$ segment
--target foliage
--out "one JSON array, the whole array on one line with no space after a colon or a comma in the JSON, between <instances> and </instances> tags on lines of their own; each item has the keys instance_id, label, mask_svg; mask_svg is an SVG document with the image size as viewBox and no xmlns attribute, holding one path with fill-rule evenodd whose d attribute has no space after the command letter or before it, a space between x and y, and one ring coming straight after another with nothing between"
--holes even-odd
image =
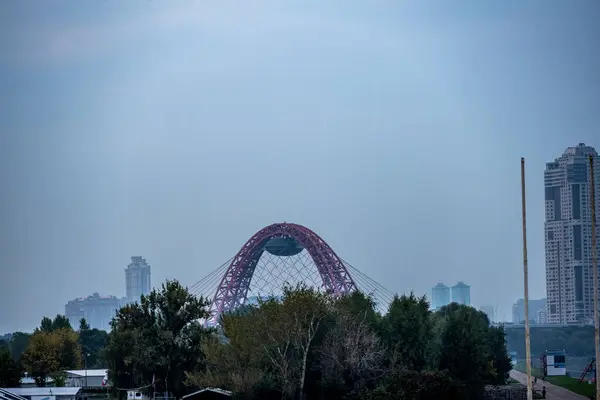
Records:
<instances>
[{"instance_id":1,"label":"foliage","mask_svg":"<svg viewBox=\"0 0 600 400\"><path fill-rule=\"evenodd\" d=\"M10 351L12 357L14 361L18 362L21 358L23 354L28 346L30 338L31 338L31 334L26 333L22 332L16 332L12 334L11 341L7 344Z\"/></svg>"},{"instance_id":2,"label":"foliage","mask_svg":"<svg viewBox=\"0 0 600 400\"><path fill-rule=\"evenodd\" d=\"M480 395L485 383L504 383L510 368L502 327L491 327L486 316L472 308L453 304L434 314L430 312L427 300L410 295L395 298L384 316L378 315L370 298L358 292L335 299L303 286L285 289L282 299L261 302L255 307L245 307L243 312L230 313L221 317L222 334L206 338L201 345L207 364L188 375L188 382L197 386L215 386L227 388L247 398L264 398L278 394L281 398L324 397L328 398L367 399L400 398L405 399L458 398Z\"/></svg>"},{"instance_id":3,"label":"foliage","mask_svg":"<svg viewBox=\"0 0 600 400\"><path fill-rule=\"evenodd\" d=\"M66 380L67 376L65 372L64 371L60 371L52 374L51 375L55 387L65 387L66 385Z\"/></svg>"},{"instance_id":4,"label":"foliage","mask_svg":"<svg viewBox=\"0 0 600 400\"><path fill-rule=\"evenodd\" d=\"M176 281L167 281L160 290L154 290L147 296L142 296L140 303L130 304L120 309L111 323L112 329L108 339L105 355L109 368L109 377L116 387L138 387L152 384L155 378L156 390L172 392L177 398L186 393L185 372L202 366L204 361L200 346L206 332L197 321L208 316L205 301L192 295Z\"/></svg>"},{"instance_id":5,"label":"foliage","mask_svg":"<svg viewBox=\"0 0 600 400\"><path fill-rule=\"evenodd\" d=\"M429 344L432 338L432 324L430 316L429 305L425 297L418 298L412 293L408 296L395 297L389 307L388 313L383 317L383 336L386 343L391 352L390 362L392 368L406 368L417 371L423 370L428 364L428 356Z\"/></svg>"},{"instance_id":6,"label":"foliage","mask_svg":"<svg viewBox=\"0 0 600 400\"><path fill-rule=\"evenodd\" d=\"M103 352L107 345L109 336L106 331L95 329L91 329L89 325L85 319L81 319L79 329L79 343L81 347L84 364L87 368L103 368L107 367L106 362L103 357Z\"/></svg>"},{"instance_id":7,"label":"foliage","mask_svg":"<svg viewBox=\"0 0 600 400\"><path fill-rule=\"evenodd\" d=\"M403 369L399 369L382 381L380 385L372 391L363 393L360 398L362 400L419 400L442 399L450 400L459 399L464 399L467 395L465 385L453 381L447 372L433 371L414 371Z\"/></svg>"},{"instance_id":8,"label":"foliage","mask_svg":"<svg viewBox=\"0 0 600 400\"><path fill-rule=\"evenodd\" d=\"M45 317L42 321L39 329L36 329L29 341L27 348L22 357L23 365L29 373L35 380L38 386L45 386L47 378L61 370L81 368L82 364L82 355L77 333L73 331L65 318L61 316L57 316L54 321L50 321L50 319Z\"/></svg>"},{"instance_id":9,"label":"foliage","mask_svg":"<svg viewBox=\"0 0 600 400\"><path fill-rule=\"evenodd\" d=\"M68 319L66 316L58 314L53 320L47 317L44 317L41 322L39 330L43 332L53 332L62 329L72 329L72 328Z\"/></svg>"},{"instance_id":10,"label":"foliage","mask_svg":"<svg viewBox=\"0 0 600 400\"><path fill-rule=\"evenodd\" d=\"M434 367L438 370L448 370L451 378L468 384L470 388L477 389L482 388L485 383L504 383L508 377L511 366L509 357L507 353L503 328L491 327L487 316L482 312L467 306L452 303L438 311L434 317L437 335L435 346Z\"/></svg>"},{"instance_id":11,"label":"foliage","mask_svg":"<svg viewBox=\"0 0 600 400\"><path fill-rule=\"evenodd\" d=\"M20 387L21 372L22 374L21 368L19 364L13 360L12 356L7 346L3 347L0 347L0 387Z\"/></svg>"},{"instance_id":12,"label":"foliage","mask_svg":"<svg viewBox=\"0 0 600 400\"><path fill-rule=\"evenodd\" d=\"M358 292L337 299L330 311L331 315L330 323L319 350L319 362L321 370L321 379L331 395L349 393L357 394L374 387L377 380L387 372L385 364L388 355L386 347L378 334L376 329L380 319L376 313L371 299Z\"/></svg>"},{"instance_id":13,"label":"foliage","mask_svg":"<svg viewBox=\"0 0 600 400\"><path fill-rule=\"evenodd\" d=\"M427 299L410 294L395 297L384 315L378 313L372 298L360 292L334 297L303 285L285 288L282 298L261 301L255 306L245 306L221 316L219 329L206 330L197 321L208 316L205 300L196 298L176 281L167 281L162 287L141 298L140 302L122 307L113 320L111 334L91 328L85 320L80 321L78 333L73 331L64 317L46 318L31 337L13 335L21 344L31 340L23 357L23 364L41 386L50 375L61 385L61 370L81 365L82 356L86 354L88 367L108 367L110 380L114 386L123 388L153 385L156 391L168 391L179 397L197 387L219 387L232 390L236 398L287 399L318 398L375 400L384 399L457 399L480 398L484 385L505 383L511 367L504 327L491 326L485 314L470 307L453 303L435 312L430 311ZM12 341L9 347L14 359L16 345Z\"/></svg>"}]
</instances>

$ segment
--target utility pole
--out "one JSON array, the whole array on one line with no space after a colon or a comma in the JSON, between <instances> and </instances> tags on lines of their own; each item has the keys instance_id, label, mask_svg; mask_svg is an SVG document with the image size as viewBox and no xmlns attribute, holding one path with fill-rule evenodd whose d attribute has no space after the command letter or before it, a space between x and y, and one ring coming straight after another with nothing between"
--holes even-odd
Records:
<instances>
[{"instance_id":1,"label":"utility pole","mask_svg":"<svg viewBox=\"0 0 600 400\"><path fill-rule=\"evenodd\" d=\"M88 386L88 382L87 375L88 377L87 362L87 358L89 355L88 353L84 353L84 359L85 377L85 385L86 389Z\"/></svg>"},{"instance_id":2,"label":"utility pole","mask_svg":"<svg viewBox=\"0 0 600 400\"><path fill-rule=\"evenodd\" d=\"M596 371L600 370L600 333L598 309L599 294L598 293L598 275L597 254L596 231L596 213L595 190L594 155L590 155L589 157L590 177L591 215L592 254L593 285L594 293L593 299L594 301L594 330L596 367ZM600 386L597 379L595 380L596 388L596 399L600 399Z\"/></svg>"},{"instance_id":3,"label":"utility pole","mask_svg":"<svg viewBox=\"0 0 600 400\"><path fill-rule=\"evenodd\" d=\"M524 285L524 304L525 326L526 367L527 369L527 400L533 400L532 381L530 339L529 316L529 304L528 281L528 269L527 246L526 223L526 202L525 179L525 160L522 156L521 161L521 183L522 205L522 224L523 246L523 263Z\"/></svg>"}]
</instances>

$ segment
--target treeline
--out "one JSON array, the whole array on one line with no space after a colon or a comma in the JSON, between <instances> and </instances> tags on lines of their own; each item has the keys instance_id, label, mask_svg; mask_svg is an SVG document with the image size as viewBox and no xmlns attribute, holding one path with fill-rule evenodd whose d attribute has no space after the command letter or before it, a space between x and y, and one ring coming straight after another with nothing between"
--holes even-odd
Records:
<instances>
[{"instance_id":1,"label":"treeline","mask_svg":"<svg viewBox=\"0 0 600 400\"><path fill-rule=\"evenodd\" d=\"M93 331L83 321L78 332L71 329L64 317L43 320L41 326L34 332L20 357L15 360L14 343L5 351L16 367L26 371L41 385L57 371L81 367L83 354L95 354L96 358L88 357L88 366L107 366L112 386L120 388L146 388L158 392L171 392L176 398L203 387L218 387L231 390L239 398L332 399L391 400L480 398L485 384L505 384L510 368L503 327L491 327L485 314L470 307L451 304L434 313L430 311L427 300L413 295L395 297L384 316L377 312L372 298L358 292L337 299L304 286L285 288L283 298L259 302L257 306L246 306L222 316L219 329L205 329L200 321L208 316L208 305L204 299L195 297L176 281L168 281L136 303L121 308L111 323L111 333L95 333L94 340L84 339ZM122 396L123 391L113 393Z\"/></svg>"},{"instance_id":2,"label":"treeline","mask_svg":"<svg viewBox=\"0 0 600 400\"><path fill-rule=\"evenodd\" d=\"M65 370L82 368L85 364L89 368L101 368L107 365L102 353L108 342L108 334L104 331L90 328L85 319L81 320L78 332L74 330L65 316L57 315L53 320L44 316L39 327L31 334L20 332L14 333L9 341L0 342L0 387L19 387L24 372L34 379L37 386L45 386L51 379L54 386L65 386Z\"/></svg>"},{"instance_id":3,"label":"treeline","mask_svg":"<svg viewBox=\"0 0 600 400\"><path fill-rule=\"evenodd\" d=\"M530 326L531 353L534 358L540 356L547 350L566 350L568 356L583 357L593 357L595 352L594 345L594 326L588 326L543 327ZM512 329L506 329L507 344L510 351L516 351L519 356L524 357L525 351L525 332L524 328L520 329L514 328Z\"/></svg>"},{"instance_id":4,"label":"treeline","mask_svg":"<svg viewBox=\"0 0 600 400\"><path fill-rule=\"evenodd\" d=\"M435 313L430 312L427 300L410 295L395 298L385 316L378 314L371 298L359 293L336 299L303 286L285 289L282 299L261 302L256 306L248 306L223 316L220 330L205 330L197 320L207 317L207 305L176 282L167 282L160 290L156 290L136 304L121 308L113 321L106 352L112 384L119 387L141 387L153 384L156 391L168 391L179 397L199 387L218 387L231 390L241 398L279 399L312 398L381 399L478 398L485 383L504 384L510 369L503 329L491 327L485 314L469 307L452 304Z\"/></svg>"}]
</instances>

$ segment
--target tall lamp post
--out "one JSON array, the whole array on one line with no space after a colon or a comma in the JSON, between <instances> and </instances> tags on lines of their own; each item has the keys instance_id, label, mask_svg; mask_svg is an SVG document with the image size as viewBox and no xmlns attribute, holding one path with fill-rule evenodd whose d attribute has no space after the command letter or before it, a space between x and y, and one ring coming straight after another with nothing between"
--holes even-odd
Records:
<instances>
[{"instance_id":1,"label":"tall lamp post","mask_svg":"<svg viewBox=\"0 0 600 400\"><path fill-rule=\"evenodd\" d=\"M596 230L596 213L595 190L594 156L590 154L589 158L590 176L591 217L592 253L593 287L594 315L594 329L595 349L596 377L595 381L596 387L596 399L600 399L600 387L598 381L598 371L600 368L600 334L598 304L599 299L598 288L598 276L597 253Z\"/></svg>"},{"instance_id":2,"label":"tall lamp post","mask_svg":"<svg viewBox=\"0 0 600 400\"><path fill-rule=\"evenodd\" d=\"M85 377L85 385L86 389L88 386L88 382L87 378L88 376L87 361L87 357L91 356L90 355L89 353L84 353L84 359Z\"/></svg>"},{"instance_id":3,"label":"tall lamp post","mask_svg":"<svg viewBox=\"0 0 600 400\"><path fill-rule=\"evenodd\" d=\"M531 361L530 340L529 317L528 269L527 246L526 223L526 202L525 179L525 159L521 157L521 181L522 203L522 224L523 246L523 263L524 285L524 304L525 326L525 339L526 357L527 379L527 400L533 400Z\"/></svg>"}]
</instances>

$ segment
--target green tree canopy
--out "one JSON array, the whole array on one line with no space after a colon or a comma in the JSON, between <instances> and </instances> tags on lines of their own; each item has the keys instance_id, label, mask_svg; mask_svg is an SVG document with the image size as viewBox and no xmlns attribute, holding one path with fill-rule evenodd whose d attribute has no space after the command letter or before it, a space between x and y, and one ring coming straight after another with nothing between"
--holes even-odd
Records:
<instances>
[{"instance_id":1,"label":"green tree canopy","mask_svg":"<svg viewBox=\"0 0 600 400\"><path fill-rule=\"evenodd\" d=\"M395 297L384 315L379 314L372 299L359 292L336 297L302 285L284 288L283 297L260 301L256 306L245 306L222 315L218 329L206 331L193 321L207 314L202 302L196 303L178 283L167 282L162 289L142 298L141 303L122 307L113 321L106 352L113 384L122 387L138 387L150 384L155 374L158 391L162 381L178 396L193 387L218 387L227 389L244 398L272 398L299 399L303 398L384 399L476 398L482 394L483 385L505 383L510 367L503 327L492 327L484 314L470 307L453 304L432 313L426 298L412 294Z\"/></svg>"},{"instance_id":2,"label":"green tree canopy","mask_svg":"<svg viewBox=\"0 0 600 400\"><path fill-rule=\"evenodd\" d=\"M69 321L67 317L63 315L57 314L53 320L47 317L43 317L41 321L40 326L38 329L44 332L53 332L60 329L72 329Z\"/></svg>"},{"instance_id":3,"label":"green tree canopy","mask_svg":"<svg viewBox=\"0 0 600 400\"><path fill-rule=\"evenodd\" d=\"M110 371L109 376L112 382L119 387L137 387L151 384L154 376L157 390L171 392L178 397L186 393L185 381L185 371L190 371L203 363L203 356L200 350L205 333L198 320L208 316L204 299L195 297L176 281L168 281L158 290L154 290L147 296L142 296L140 302L121 308L111 323L112 328L105 353Z\"/></svg>"},{"instance_id":4,"label":"green tree canopy","mask_svg":"<svg viewBox=\"0 0 600 400\"><path fill-rule=\"evenodd\" d=\"M8 342L10 352L14 361L19 361L28 346L32 334L21 332L16 332L12 334L11 340Z\"/></svg>"},{"instance_id":5,"label":"green tree canopy","mask_svg":"<svg viewBox=\"0 0 600 400\"><path fill-rule=\"evenodd\" d=\"M49 326L47 322L50 318L44 318L41 323L41 327L34 332L29 341L27 348L22 357L22 363L31 376L35 379L38 386L45 386L47 378L63 370L81 368L82 364L82 354L77 333L72 330L70 325L64 325L64 319L57 318L58 323L54 326Z\"/></svg>"},{"instance_id":6,"label":"green tree canopy","mask_svg":"<svg viewBox=\"0 0 600 400\"><path fill-rule=\"evenodd\" d=\"M19 387L21 378L22 372L21 368L18 363L14 361L10 352L7 345L6 347L0 347L0 387L9 388L15 387Z\"/></svg>"},{"instance_id":7,"label":"green tree canopy","mask_svg":"<svg viewBox=\"0 0 600 400\"><path fill-rule=\"evenodd\" d=\"M84 365L87 365L87 368L103 368L107 367L106 361L104 359L104 350L108 344L109 334L105 331L96 329L92 329L85 319L84 317L80 321L79 332L78 330L79 338L79 342L82 352L82 356L84 360Z\"/></svg>"},{"instance_id":8,"label":"green tree canopy","mask_svg":"<svg viewBox=\"0 0 600 400\"><path fill-rule=\"evenodd\" d=\"M80 333L82 331L90 330L91 328L89 324L88 323L85 318L82 318L80 321L79 329Z\"/></svg>"},{"instance_id":9,"label":"green tree canopy","mask_svg":"<svg viewBox=\"0 0 600 400\"><path fill-rule=\"evenodd\" d=\"M427 367L429 345L432 339L432 322L428 303L425 297L418 298L411 292L408 296L404 295L395 297L389 307L388 313L383 318L382 334L391 352L391 367L402 367L418 371L422 370Z\"/></svg>"}]
</instances>

